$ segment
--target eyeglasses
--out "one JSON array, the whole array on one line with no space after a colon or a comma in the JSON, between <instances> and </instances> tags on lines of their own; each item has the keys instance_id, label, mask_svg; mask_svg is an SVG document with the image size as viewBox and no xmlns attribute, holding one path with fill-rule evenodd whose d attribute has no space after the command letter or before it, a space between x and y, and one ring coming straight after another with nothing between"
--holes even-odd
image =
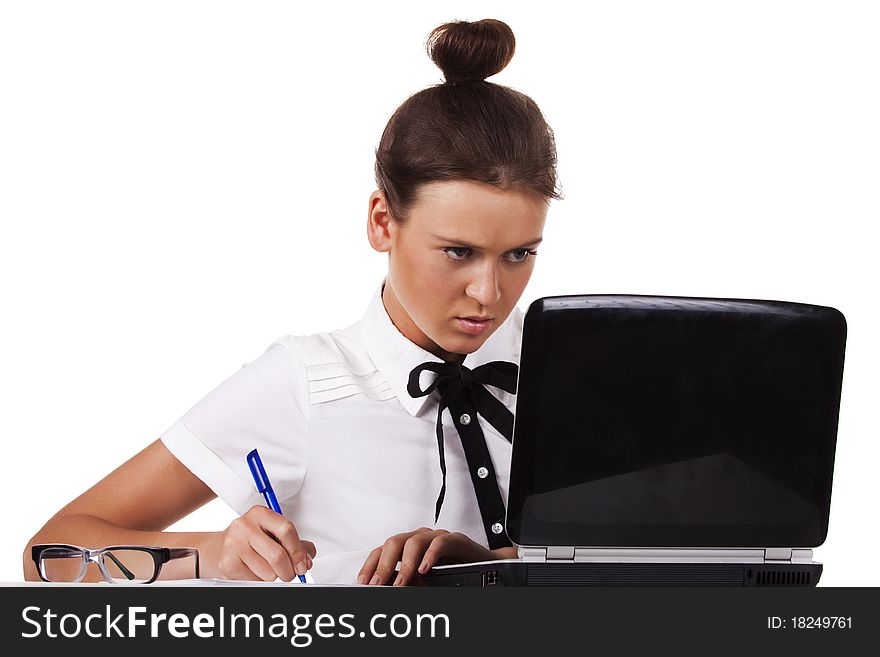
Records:
<instances>
[{"instance_id":1,"label":"eyeglasses","mask_svg":"<svg viewBox=\"0 0 880 657\"><path fill-rule=\"evenodd\" d=\"M32 546L32 557L41 579L47 582L80 582L86 574L89 563L94 561L106 581L113 583L151 583L157 579L163 565L171 560L194 557L194 577L199 578L198 550L191 548L175 548L132 546L113 546L93 550L76 546L60 544L41 544Z\"/></svg>"}]
</instances>

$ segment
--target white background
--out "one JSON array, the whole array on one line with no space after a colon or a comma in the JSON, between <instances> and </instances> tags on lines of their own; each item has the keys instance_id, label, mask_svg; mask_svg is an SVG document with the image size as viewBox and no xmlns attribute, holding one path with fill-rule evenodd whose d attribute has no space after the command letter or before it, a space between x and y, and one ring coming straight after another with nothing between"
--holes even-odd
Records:
<instances>
[{"instance_id":1,"label":"white background","mask_svg":"<svg viewBox=\"0 0 880 657\"><path fill-rule=\"evenodd\" d=\"M485 2L401 3L197 2L1 2L0 9L0 278L2 289L0 400L3 454L0 581L21 580L21 552L28 538L59 508L153 440L207 392L279 337L341 328L360 318L386 267L386 256L370 250L364 228L376 146L389 115L408 95L443 79L422 49L431 28L450 19L501 18L514 29L518 47L511 65L491 81L518 88L536 99L556 133L564 200L552 204L536 269L519 307L544 294L629 293L778 299L834 306L846 314L849 330L829 536L814 556L825 564L822 585L878 585L880 575L864 561L879 543L876 510L880 490L876 374L880 369L876 280L880 122L878 8L872 2ZM219 531L234 516L216 500L174 527Z\"/></svg>"}]
</instances>

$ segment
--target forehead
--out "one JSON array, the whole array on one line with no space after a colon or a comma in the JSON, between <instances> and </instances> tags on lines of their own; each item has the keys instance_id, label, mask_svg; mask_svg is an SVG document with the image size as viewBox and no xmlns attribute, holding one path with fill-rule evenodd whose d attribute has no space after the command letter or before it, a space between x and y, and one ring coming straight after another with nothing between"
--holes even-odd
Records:
<instances>
[{"instance_id":1,"label":"forehead","mask_svg":"<svg viewBox=\"0 0 880 657\"><path fill-rule=\"evenodd\" d=\"M474 245L490 247L497 245L517 246L541 237L548 207L544 199L536 195L513 189L503 190L487 184L470 181L438 181L421 186L406 226L423 235L437 235Z\"/></svg>"}]
</instances>

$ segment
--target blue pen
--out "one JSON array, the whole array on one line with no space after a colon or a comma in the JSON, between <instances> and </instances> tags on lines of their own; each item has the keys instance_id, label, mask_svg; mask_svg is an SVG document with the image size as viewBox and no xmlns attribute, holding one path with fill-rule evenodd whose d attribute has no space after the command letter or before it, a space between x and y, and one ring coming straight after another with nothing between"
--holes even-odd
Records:
<instances>
[{"instance_id":1,"label":"blue pen","mask_svg":"<svg viewBox=\"0 0 880 657\"><path fill-rule=\"evenodd\" d=\"M247 461L256 485L258 492L262 493L268 506L277 513L283 515L274 492L259 455L256 448L247 454ZM299 579L302 583L306 583L306 579L304 575L298 575Z\"/></svg>"}]
</instances>

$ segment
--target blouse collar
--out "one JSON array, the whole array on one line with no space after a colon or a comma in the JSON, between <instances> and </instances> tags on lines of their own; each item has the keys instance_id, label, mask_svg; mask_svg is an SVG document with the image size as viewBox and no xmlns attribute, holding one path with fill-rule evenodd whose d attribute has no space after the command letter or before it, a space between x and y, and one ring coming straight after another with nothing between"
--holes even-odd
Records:
<instances>
[{"instance_id":1,"label":"blouse collar","mask_svg":"<svg viewBox=\"0 0 880 657\"><path fill-rule=\"evenodd\" d=\"M405 409L414 417L419 414L429 396L414 398L406 391L410 373L415 367L425 362L444 362L440 358L420 347L402 334L392 322L382 300L383 280L376 290L358 327L369 355ZM503 360L519 364L520 356L523 314L519 307L515 306L505 320L478 350L467 355L463 364L472 369L491 361ZM512 405L512 395L493 388L499 398L508 405Z\"/></svg>"}]
</instances>

